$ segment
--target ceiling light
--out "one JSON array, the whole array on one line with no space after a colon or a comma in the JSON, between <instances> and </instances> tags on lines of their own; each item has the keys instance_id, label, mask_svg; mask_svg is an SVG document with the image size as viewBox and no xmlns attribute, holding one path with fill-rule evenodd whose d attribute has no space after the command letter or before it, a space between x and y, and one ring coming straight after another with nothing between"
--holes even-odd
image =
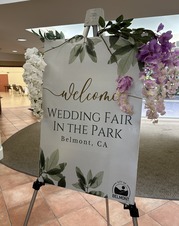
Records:
<instances>
[{"instance_id":1,"label":"ceiling light","mask_svg":"<svg viewBox=\"0 0 179 226\"><path fill-rule=\"evenodd\" d=\"M0 3L1 4L5 4L16 3L21 2L28 1L30 0L1 0Z\"/></svg>"},{"instance_id":2,"label":"ceiling light","mask_svg":"<svg viewBox=\"0 0 179 226\"><path fill-rule=\"evenodd\" d=\"M24 38L19 38L17 39L19 42L23 42L28 41Z\"/></svg>"},{"instance_id":3,"label":"ceiling light","mask_svg":"<svg viewBox=\"0 0 179 226\"><path fill-rule=\"evenodd\" d=\"M11 51L14 53L15 53L19 52L16 50Z\"/></svg>"}]
</instances>

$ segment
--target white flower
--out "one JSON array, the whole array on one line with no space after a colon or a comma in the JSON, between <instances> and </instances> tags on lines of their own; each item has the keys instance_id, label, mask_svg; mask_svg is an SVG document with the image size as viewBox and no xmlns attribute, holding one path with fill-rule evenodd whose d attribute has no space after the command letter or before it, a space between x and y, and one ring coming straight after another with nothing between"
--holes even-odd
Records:
<instances>
[{"instance_id":1,"label":"white flower","mask_svg":"<svg viewBox=\"0 0 179 226\"><path fill-rule=\"evenodd\" d=\"M24 81L26 84L29 91L29 98L31 102L31 107L33 111L33 113L36 117L41 119L43 115L42 104L42 91L43 77L43 73L45 69L46 65L46 64L41 53L39 52L37 48L33 47L35 48L28 48L26 51L25 56L26 62L23 66L24 70L23 77Z\"/></svg>"},{"instance_id":2,"label":"white flower","mask_svg":"<svg viewBox=\"0 0 179 226\"><path fill-rule=\"evenodd\" d=\"M25 53L25 59L27 59L31 58L31 56L35 54L36 55L40 54L39 53L39 50L37 48L33 47L34 48L28 48Z\"/></svg>"}]
</instances>

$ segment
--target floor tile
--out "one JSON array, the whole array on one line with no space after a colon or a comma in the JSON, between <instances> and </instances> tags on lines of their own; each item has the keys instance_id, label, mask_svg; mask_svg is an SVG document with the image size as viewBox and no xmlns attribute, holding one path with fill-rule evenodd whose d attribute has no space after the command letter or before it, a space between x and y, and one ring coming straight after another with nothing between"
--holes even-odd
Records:
<instances>
[{"instance_id":1,"label":"floor tile","mask_svg":"<svg viewBox=\"0 0 179 226\"><path fill-rule=\"evenodd\" d=\"M160 206L161 206L168 202L168 200L155 199L145 198L140 198L136 197L136 199L135 199L137 207L139 208L146 213L147 213L159 207Z\"/></svg>"},{"instance_id":2,"label":"floor tile","mask_svg":"<svg viewBox=\"0 0 179 226\"><path fill-rule=\"evenodd\" d=\"M7 210L3 210L5 211L0 212L0 225L3 226L11 226L11 221L10 223L9 216Z\"/></svg>"},{"instance_id":3,"label":"floor tile","mask_svg":"<svg viewBox=\"0 0 179 226\"><path fill-rule=\"evenodd\" d=\"M104 198L97 196L91 195L86 193L80 192L80 193L84 198L85 200L91 204L93 204L97 202L104 201Z\"/></svg>"},{"instance_id":4,"label":"floor tile","mask_svg":"<svg viewBox=\"0 0 179 226\"><path fill-rule=\"evenodd\" d=\"M179 210L179 205L173 202L169 202L162 206L161 206L148 214L151 217L160 224L164 226L178 226L179 224L179 214L178 216Z\"/></svg>"},{"instance_id":5,"label":"floor tile","mask_svg":"<svg viewBox=\"0 0 179 226\"><path fill-rule=\"evenodd\" d=\"M9 209L15 206L21 205L25 203L30 203L30 201L32 198L33 192L34 194L34 189L32 187L32 183L28 183L26 184L21 185L14 187L13 187L4 191L3 192L4 199L6 203L8 209ZM38 193L38 198L40 195L40 193Z\"/></svg>"},{"instance_id":6,"label":"floor tile","mask_svg":"<svg viewBox=\"0 0 179 226\"><path fill-rule=\"evenodd\" d=\"M44 223L38 226L61 226L58 220L56 218L55 220L51 220Z\"/></svg>"},{"instance_id":7,"label":"floor tile","mask_svg":"<svg viewBox=\"0 0 179 226\"><path fill-rule=\"evenodd\" d=\"M17 172L7 176L5 173L5 175L1 175L0 178L0 185L2 190L9 189L7 188L12 188L18 185L25 184L31 182L32 182L31 178L26 175L22 173Z\"/></svg>"},{"instance_id":8,"label":"floor tile","mask_svg":"<svg viewBox=\"0 0 179 226\"><path fill-rule=\"evenodd\" d=\"M30 217L28 221L28 226L38 226L50 220L56 219L52 211L49 207L46 202L43 198L40 198L35 200L34 205L32 209ZM13 226L23 226L24 221L25 223L25 218L26 218L29 206L30 205L26 204L24 205L20 205L20 206L9 209L9 213L11 221Z\"/></svg>"},{"instance_id":9,"label":"floor tile","mask_svg":"<svg viewBox=\"0 0 179 226\"><path fill-rule=\"evenodd\" d=\"M0 213L6 211L6 206L2 192L0 190ZM1 224L0 223L0 225L1 225Z\"/></svg>"},{"instance_id":10,"label":"floor tile","mask_svg":"<svg viewBox=\"0 0 179 226\"><path fill-rule=\"evenodd\" d=\"M17 173L18 172L0 163L0 176L3 175L5 175Z\"/></svg>"},{"instance_id":11,"label":"floor tile","mask_svg":"<svg viewBox=\"0 0 179 226\"><path fill-rule=\"evenodd\" d=\"M43 196L46 196L53 193L54 195L55 192L59 192L64 190L64 188L48 184L46 184L40 188L40 192L41 192Z\"/></svg>"},{"instance_id":12,"label":"floor tile","mask_svg":"<svg viewBox=\"0 0 179 226\"><path fill-rule=\"evenodd\" d=\"M59 220L62 225L63 226L106 226L107 224L104 218L97 213L91 206L88 206L88 207L72 212L68 214L63 217L59 218Z\"/></svg>"},{"instance_id":13,"label":"floor tile","mask_svg":"<svg viewBox=\"0 0 179 226\"><path fill-rule=\"evenodd\" d=\"M85 207L89 205L89 204L81 195L76 192L66 189L63 191L57 192L54 194L47 195L46 198L48 204L53 211L55 213L56 217L61 217L75 210L78 210Z\"/></svg>"},{"instance_id":14,"label":"floor tile","mask_svg":"<svg viewBox=\"0 0 179 226\"><path fill-rule=\"evenodd\" d=\"M142 216L141 216L138 218L137 219L138 225L141 226L160 226L162 225L158 223L153 219L147 215L146 214ZM129 223L122 226L133 226L133 222L131 222Z\"/></svg>"},{"instance_id":15,"label":"floor tile","mask_svg":"<svg viewBox=\"0 0 179 226\"><path fill-rule=\"evenodd\" d=\"M130 215L129 210L125 210L122 204L116 201L110 200L109 201L109 206L110 224L113 226L117 226L125 224L131 222L132 217L131 219ZM105 200L104 201L98 202L92 205L105 219L107 219L106 209L106 205Z\"/></svg>"}]
</instances>

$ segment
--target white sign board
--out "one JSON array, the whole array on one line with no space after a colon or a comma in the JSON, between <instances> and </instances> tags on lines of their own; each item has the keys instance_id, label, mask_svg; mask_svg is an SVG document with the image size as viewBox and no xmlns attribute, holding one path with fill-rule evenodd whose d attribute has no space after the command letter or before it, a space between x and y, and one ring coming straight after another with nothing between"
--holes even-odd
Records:
<instances>
[{"instance_id":1,"label":"white sign board","mask_svg":"<svg viewBox=\"0 0 179 226\"><path fill-rule=\"evenodd\" d=\"M86 53L82 64L78 58L72 63L69 64L69 58L71 50L77 43L66 43L62 45L62 41L51 41L46 43L46 51L61 44L61 47L45 52L45 60L47 64L46 70L44 76L43 101L44 117L41 123L41 172L46 182L72 189L85 192L91 194L103 196L108 195L108 198L116 200L123 203L134 204L136 184L139 143L139 139L141 112L142 99L140 98L141 92L140 82L138 81L139 67L131 68L128 73L134 80L129 99L134 108L134 113L132 116L120 111L119 107L114 99L114 95L116 90L117 68L115 64L107 64L110 54L103 42L100 42L94 47L97 54L97 61L95 64Z\"/></svg>"}]
</instances>

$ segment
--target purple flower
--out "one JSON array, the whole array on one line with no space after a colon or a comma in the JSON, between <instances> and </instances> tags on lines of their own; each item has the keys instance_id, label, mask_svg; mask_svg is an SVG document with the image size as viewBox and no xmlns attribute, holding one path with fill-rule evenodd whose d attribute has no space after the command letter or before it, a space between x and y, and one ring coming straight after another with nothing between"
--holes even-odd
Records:
<instances>
[{"instance_id":1,"label":"purple flower","mask_svg":"<svg viewBox=\"0 0 179 226\"><path fill-rule=\"evenodd\" d=\"M161 47L157 41L157 39L152 39L151 41L146 44L140 47L139 51L137 55L137 59L142 62L149 63L157 64L161 54Z\"/></svg>"},{"instance_id":2,"label":"purple flower","mask_svg":"<svg viewBox=\"0 0 179 226\"><path fill-rule=\"evenodd\" d=\"M172 32L173 31L168 31L164 33L159 36L158 39L161 44L165 44L165 43L169 42L169 40L173 37Z\"/></svg>"},{"instance_id":3,"label":"purple flower","mask_svg":"<svg viewBox=\"0 0 179 226\"><path fill-rule=\"evenodd\" d=\"M167 52L171 50L173 46L173 43L169 42L169 41L173 36L171 31L168 31L162 34L158 37L158 40L161 45L162 52Z\"/></svg>"},{"instance_id":4,"label":"purple flower","mask_svg":"<svg viewBox=\"0 0 179 226\"><path fill-rule=\"evenodd\" d=\"M161 32L159 31L163 30L164 26L161 22L158 27L157 32Z\"/></svg>"},{"instance_id":5,"label":"purple flower","mask_svg":"<svg viewBox=\"0 0 179 226\"><path fill-rule=\"evenodd\" d=\"M117 84L118 82L117 86L117 90L119 90L119 92L124 93L126 91L128 91L132 84L133 80L133 78L129 76L122 76L124 77L119 77L117 80Z\"/></svg>"}]
</instances>

